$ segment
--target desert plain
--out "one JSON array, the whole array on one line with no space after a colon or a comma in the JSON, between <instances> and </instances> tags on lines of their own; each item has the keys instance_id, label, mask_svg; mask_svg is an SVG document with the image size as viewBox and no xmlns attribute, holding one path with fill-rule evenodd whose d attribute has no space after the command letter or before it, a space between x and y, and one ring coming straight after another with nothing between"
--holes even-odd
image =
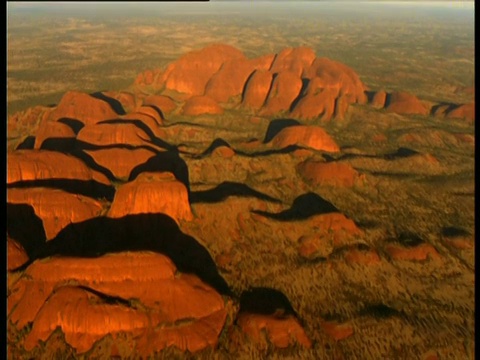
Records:
<instances>
[{"instance_id":1,"label":"desert plain","mask_svg":"<svg viewBox=\"0 0 480 360\"><path fill-rule=\"evenodd\" d=\"M7 9L7 354L8 359L284 359L475 359L475 177L474 2L258 2L255 8L247 1L214 1L202 3L34 4L9 2Z\"/></svg>"}]
</instances>

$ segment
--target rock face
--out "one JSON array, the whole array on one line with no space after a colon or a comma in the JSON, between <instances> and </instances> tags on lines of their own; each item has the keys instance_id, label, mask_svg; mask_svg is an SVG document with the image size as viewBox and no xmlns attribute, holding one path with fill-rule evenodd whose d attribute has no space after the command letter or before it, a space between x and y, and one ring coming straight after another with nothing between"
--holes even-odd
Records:
<instances>
[{"instance_id":1,"label":"rock face","mask_svg":"<svg viewBox=\"0 0 480 360\"><path fill-rule=\"evenodd\" d=\"M475 121L475 105L474 103L470 103L468 104L460 105L449 112L446 115L447 118L463 118L469 120L473 122Z\"/></svg>"},{"instance_id":2,"label":"rock face","mask_svg":"<svg viewBox=\"0 0 480 360\"><path fill-rule=\"evenodd\" d=\"M127 149L120 147L113 147L111 148L107 148L95 150L86 150L85 152L91 156L97 164L111 171L114 176L119 180L127 181L129 178L133 169L147 162L148 160L156 155L154 151L142 148L132 149Z\"/></svg>"},{"instance_id":3,"label":"rock face","mask_svg":"<svg viewBox=\"0 0 480 360\"><path fill-rule=\"evenodd\" d=\"M163 114L168 114L175 110L177 106L176 105L174 101L170 97L161 95L152 95L147 97L143 100L143 104L145 105L154 106L161 110Z\"/></svg>"},{"instance_id":4,"label":"rock face","mask_svg":"<svg viewBox=\"0 0 480 360\"><path fill-rule=\"evenodd\" d=\"M387 94L385 91L381 90L374 94L370 103L373 107L378 108L383 108L385 105Z\"/></svg>"},{"instance_id":5,"label":"rock face","mask_svg":"<svg viewBox=\"0 0 480 360\"><path fill-rule=\"evenodd\" d=\"M242 92L248 77L256 70L256 66L261 65L255 63L254 60L250 60L242 58L237 58L225 62L217 73L212 76L206 86L205 94L220 103L227 102L229 98L241 94ZM269 68L264 66L265 70Z\"/></svg>"},{"instance_id":6,"label":"rock face","mask_svg":"<svg viewBox=\"0 0 480 360\"><path fill-rule=\"evenodd\" d=\"M200 50L193 51L185 55L178 60L169 64L164 70L147 71L140 75L135 82L136 86L154 86L159 89L164 89L162 94L185 100L193 96L207 96L216 102L221 104L237 100L237 96L242 95L241 106L258 112L262 115L271 115L283 112L291 113L295 117L306 119L321 117L325 120L329 120L333 117L343 119L350 103L366 103L365 87L355 72L346 65L324 58L317 58L314 51L307 47L287 48L276 54L271 54L248 60L242 52L228 45L212 45ZM192 115L200 114L202 111L192 111ZM221 113L217 107L212 113ZM189 113L185 108L183 113Z\"/></svg>"},{"instance_id":7,"label":"rock face","mask_svg":"<svg viewBox=\"0 0 480 360\"><path fill-rule=\"evenodd\" d=\"M66 124L56 121L48 121L46 118L44 122L43 120L40 125L36 134L34 148L39 149L41 148L45 140L50 139L75 139L76 135L72 128Z\"/></svg>"},{"instance_id":8,"label":"rock face","mask_svg":"<svg viewBox=\"0 0 480 360\"><path fill-rule=\"evenodd\" d=\"M93 180L103 184L110 185L110 181L102 174L91 169L81 160L72 156L57 152L44 150L18 150L8 155L7 163L7 184L11 184L19 182L38 180L61 179L84 180L86 181Z\"/></svg>"},{"instance_id":9,"label":"rock face","mask_svg":"<svg viewBox=\"0 0 480 360\"><path fill-rule=\"evenodd\" d=\"M77 134L77 140L93 145L100 146L120 145L139 146L153 146L149 141L150 137L144 130L132 123L103 123L105 124L87 125Z\"/></svg>"},{"instance_id":10,"label":"rock face","mask_svg":"<svg viewBox=\"0 0 480 360\"><path fill-rule=\"evenodd\" d=\"M143 172L135 180L120 186L115 195L114 200L108 213L108 217L117 218L130 214L151 213L164 213L176 220L191 220L193 216L191 212L188 197L188 192L184 184L177 180L172 173L153 173Z\"/></svg>"},{"instance_id":11,"label":"rock face","mask_svg":"<svg viewBox=\"0 0 480 360\"><path fill-rule=\"evenodd\" d=\"M245 57L242 52L235 48L227 45L222 44L209 46L197 51L193 51L183 56L168 67L165 72L165 84L166 88L172 90L194 96L204 94L206 85L210 79L221 67L227 61L237 59L244 59Z\"/></svg>"},{"instance_id":12,"label":"rock face","mask_svg":"<svg viewBox=\"0 0 480 360\"><path fill-rule=\"evenodd\" d=\"M76 91L68 91L62 98L60 102L50 115L49 119L56 121L63 118L73 119L78 120L84 124L95 124L101 121L118 118L118 115L107 102L96 98L90 95Z\"/></svg>"},{"instance_id":13,"label":"rock face","mask_svg":"<svg viewBox=\"0 0 480 360\"><path fill-rule=\"evenodd\" d=\"M298 47L296 48L287 48L281 51L275 58L270 70L272 73L291 72L299 78L304 77L305 73L310 67L316 57L315 52L311 48L305 47Z\"/></svg>"},{"instance_id":14,"label":"rock face","mask_svg":"<svg viewBox=\"0 0 480 360\"><path fill-rule=\"evenodd\" d=\"M223 114L223 109L213 99L207 96L196 96L187 100L182 110L184 115L193 116L204 114Z\"/></svg>"},{"instance_id":15,"label":"rock face","mask_svg":"<svg viewBox=\"0 0 480 360\"><path fill-rule=\"evenodd\" d=\"M429 113L429 109L415 96L406 92L393 92L390 96L389 100L386 100L390 103L386 106L386 110L390 112L394 112L400 114L413 114L426 115Z\"/></svg>"},{"instance_id":16,"label":"rock face","mask_svg":"<svg viewBox=\"0 0 480 360\"><path fill-rule=\"evenodd\" d=\"M273 76L273 75L270 71L262 70L256 70L249 78L245 85L245 87L242 104L245 108L259 109L263 106L269 92Z\"/></svg>"},{"instance_id":17,"label":"rock face","mask_svg":"<svg viewBox=\"0 0 480 360\"><path fill-rule=\"evenodd\" d=\"M295 126L290 126L283 129L272 139L271 143L272 147L281 149L291 145L296 145L322 151L331 152L338 152L339 148L333 139L327 134L323 128L315 126L308 126L299 125Z\"/></svg>"},{"instance_id":18,"label":"rock face","mask_svg":"<svg viewBox=\"0 0 480 360\"><path fill-rule=\"evenodd\" d=\"M274 78L264 107L260 112L260 115L271 115L280 112L289 110L293 102L299 95L302 88L302 80L294 72L286 71L277 74Z\"/></svg>"},{"instance_id":19,"label":"rock face","mask_svg":"<svg viewBox=\"0 0 480 360\"><path fill-rule=\"evenodd\" d=\"M58 325L64 333L66 341L80 353L88 351L94 343L109 334L115 336L121 332L131 332L137 339L136 351L145 356L168 346L175 346L181 350L194 352L216 344L226 318L226 311L223 299L217 292L194 275L176 273L176 268L170 259L163 255L150 252L128 252L108 255L97 258L72 259L60 257L33 263L15 284L16 291L9 298L9 311L11 321L21 328L33 320L32 329L25 340L25 349L30 350L37 346L39 340L45 341ZM132 299L142 303L142 308L129 306ZM115 297L117 301L105 301L109 297Z\"/></svg>"},{"instance_id":20,"label":"rock face","mask_svg":"<svg viewBox=\"0 0 480 360\"><path fill-rule=\"evenodd\" d=\"M351 165L345 163L331 162L328 163L316 161L306 161L297 165L297 170L302 177L306 179L306 181L316 186L321 186L325 185L350 187L354 185L357 180L360 176L357 171L353 169Z\"/></svg>"}]
</instances>

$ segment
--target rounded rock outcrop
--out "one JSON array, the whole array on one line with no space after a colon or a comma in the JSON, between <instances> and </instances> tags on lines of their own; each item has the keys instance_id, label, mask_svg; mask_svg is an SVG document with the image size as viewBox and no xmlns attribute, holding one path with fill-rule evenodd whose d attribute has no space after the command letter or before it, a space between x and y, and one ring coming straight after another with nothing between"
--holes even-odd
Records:
<instances>
[{"instance_id":1,"label":"rounded rock outcrop","mask_svg":"<svg viewBox=\"0 0 480 360\"><path fill-rule=\"evenodd\" d=\"M203 114L210 114L212 115L221 114L224 112L223 108L219 106L217 102L211 98L207 96L194 96L187 100L185 104L182 109L183 115L191 116L195 116Z\"/></svg>"},{"instance_id":2,"label":"rounded rock outcrop","mask_svg":"<svg viewBox=\"0 0 480 360\"><path fill-rule=\"evenodd\" d=\"M153 213L163 213L171 217L177 221L184 220L190 220L194 217L191 212L188 195L188 191L185 185L176 179L172 173L166 172L162 173L144 172L139 175L136 179L119 187L116 192L108 216L114 218L119 218L130 214Z\"/></svg>"},{"instance_id":3,"label":"rounded rock outcrop","mask_svg":"<svg viewBox=\"0 0 480 360\"><path fill-rule=\"evenodd\" d=\"M339 152L339 147L323 128L316 126L295 125L297 126L290 126L283 129L272 139L270 143L272 147L281 149L293 145L300 146L322 151L331 152Z\"/></svg>"}]
</instances>

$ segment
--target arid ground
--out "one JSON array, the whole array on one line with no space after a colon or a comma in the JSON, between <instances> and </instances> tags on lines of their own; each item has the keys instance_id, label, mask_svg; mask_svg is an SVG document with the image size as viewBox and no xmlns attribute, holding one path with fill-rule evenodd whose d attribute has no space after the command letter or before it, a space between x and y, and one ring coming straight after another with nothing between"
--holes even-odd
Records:
<instances>
[{"instance_id":1,"label":"arid ground","mask_svg":"<svg viewBox=\"0 0 480 360\"><path fill-rule=\"evenodd\" d=\"M144 358L257 359L474 359L475 191L474 167L475 143L474 34L473 3L258 2L254 10L249 2L220 1L200 4L41 4L8 3L7 14L7 359L137 359Z\"/></svg>"}]
</instances>

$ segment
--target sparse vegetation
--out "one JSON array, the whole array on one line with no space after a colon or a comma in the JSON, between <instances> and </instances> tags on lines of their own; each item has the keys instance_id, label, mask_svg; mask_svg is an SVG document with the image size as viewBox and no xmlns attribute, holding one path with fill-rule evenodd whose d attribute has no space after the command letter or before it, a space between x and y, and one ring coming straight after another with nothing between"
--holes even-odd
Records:
<instances>
[{"instance_id":1,"label":"sparse vegetation","mask_svg":"<svg viewBox=\"0 0 480 360\"><path fill-rule=\"evenodd\" d=\"M238 303L232 304L217 346L191 355L170 347L151 356L155 359L369 359L419 359L430 353L442 358L474 359L474 144L461 139L475 137L473 124L457 119L392 114L366 105L351 105L344 119L298 121L302 124L322 126L341 148L338 161L350 165L365 178L351 187L319 186L304 181L295 166L306 158L320 162L331 161L332 154L311 149L302 154L291 151L267 153L270 145L262 143L272 117L259 117L232 106L233 98L222 115L183 116L179 109L166 117L163 129L167 143L182 147L181 158L188 167L190 198L196 193L198 201L190 203L194 221L179 221L181 231L191 236L207 249L236 298L251 287L269 287L285 293L313 344L311 350L298 345L284 349L257 346L234 324ZM20 13L9 13L8 42L8 115L35 105L57 104L65 91L131 90L135 75L146 69L160 68L183 53L213 42L230 43L252 58L290 46L308 45L321 55L350 65L370 88L408 91L428 101L472 102L471 95L455 90L473 85L473 22L432 15L411 18L404 14L368 14L365 21L337 10L328 16L306 14L289 17L275 13L264 23L261 17L194 15L189 23L179 16L124 17L121 23L99 17L52 17ZM10 359L70 359L137 358L131 334L106 335L85 354L77 356L59 329L28 354L20 345L31 329L31 324L19 330L8 321L7 354ZM329 229L329 256L306 261L298 252L299 238L324 232L318 213L303 220L264 216L290 210L297 198L308 193L316 194L351 219L362 232L353 234ZM440 256L420 261L395 260L385 248L392 242L414 249L421 244L431 244ZM21 124L7 135L11 150L33 133L43 113L32 112L29 126ZM348 322L353 328L353 335L336 342L321 325L322 321ZM363 251L374 250L381 260L376 264L348 263L344 254L355 247ZM225 141L237 153L228 158L203 153L217 138ZM218 199L211 194L223 183L244 185L252 191L230 185ZM455 237L464 237L472 248L454 248L448 241ZM112 202L104 198L102 214L106 214ZM20 275L9 274L9 286ZM111 183L116 189L125 182L116 180ZM135 307L142 308L141 300L135 300ZM248 142L259 140L253 148Z\"/></svg>"}]
</instances>

